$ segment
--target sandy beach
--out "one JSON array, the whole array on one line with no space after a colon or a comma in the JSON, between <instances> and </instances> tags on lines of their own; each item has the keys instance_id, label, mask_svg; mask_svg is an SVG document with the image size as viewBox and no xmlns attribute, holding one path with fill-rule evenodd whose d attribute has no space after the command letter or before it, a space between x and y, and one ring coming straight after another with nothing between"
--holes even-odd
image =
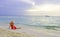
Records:
<instances>
[{"instance_id":1,"label":"sandy beach","mask_svg":"<svg viewBox=\"0 0 60 37\"><path fill-rule=\"evenodd\" d=\"M0 29L0 37L32 37L28 35L29 34L23 33L19 33L6 30Z\"/></svg>"},{"instance_id":2,"label":"sandy beach","mask_svg":"<svg viewBox=\"0 0 60 37\"><path fill-rule=\"evenodd\" d=\"M18 26L22 28L20 29L12 30L7 28L9 27L5 26L1 26L0 33L0 37L60 37L59 33L60 35L60 31L50 30L37 28L25 26ZM3 27L4 27L4 28L3 29Z\"/></svg>"}]
</instances>

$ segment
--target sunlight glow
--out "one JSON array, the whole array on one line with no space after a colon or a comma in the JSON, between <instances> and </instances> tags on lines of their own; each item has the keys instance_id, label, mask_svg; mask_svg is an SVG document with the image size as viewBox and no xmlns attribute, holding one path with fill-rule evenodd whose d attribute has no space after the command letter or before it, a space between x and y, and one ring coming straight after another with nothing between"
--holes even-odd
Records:
<instances>
[{"instance_id":1,"label":"sunlight glow","mask_svg":"<svg viewBox=\"0 0 60 37\"><path fill-rule=\"evenodd\" d=\"M26 10L28 15L40 15L43 14L41 15L45 14L51 16L60 16L60 5L48 4L45 4L41 5L36 5L31 8L27 10Z\"/></svg>"}]
</instances>

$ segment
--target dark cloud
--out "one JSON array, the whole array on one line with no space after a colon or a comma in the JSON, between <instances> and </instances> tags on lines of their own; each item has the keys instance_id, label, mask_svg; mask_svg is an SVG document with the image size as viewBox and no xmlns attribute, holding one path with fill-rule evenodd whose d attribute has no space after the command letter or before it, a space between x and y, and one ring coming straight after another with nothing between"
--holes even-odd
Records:
<instances>
[{"instance_id":1,"label":"dark cloud","mask_svg":"<svg viewBox=\"0 0 60 37\"><path fill-rule=\"evenodd\" d=\"M25 10L31 7L31 4L25 3L26 2L17 1L9 0L11 1L7 0L2 0L4 1L0 0L0 6L1 4L0 11L0 15L24 15L25 14Z\"/></svg>"}]
</instances>

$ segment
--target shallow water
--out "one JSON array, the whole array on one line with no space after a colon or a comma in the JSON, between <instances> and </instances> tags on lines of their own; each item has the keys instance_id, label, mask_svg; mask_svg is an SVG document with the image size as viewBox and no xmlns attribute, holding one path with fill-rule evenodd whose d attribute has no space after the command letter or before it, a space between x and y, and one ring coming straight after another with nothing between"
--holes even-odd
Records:
<instances>
[{"instance_id":1,"label":"shallow water","mask_svg":"<svg viewBox=\"0 0 60 37\"><path fill-rule=\"evenodd\" d=\"M32 27L41 28L53 30L59 30L60 28L60 16L47 16L49 17L45 16L0 16L0 25L5 26L9 25L10 21L13 20L14 20L16 26L17 25L23 25Z\"/></svg>"}]
</instances>

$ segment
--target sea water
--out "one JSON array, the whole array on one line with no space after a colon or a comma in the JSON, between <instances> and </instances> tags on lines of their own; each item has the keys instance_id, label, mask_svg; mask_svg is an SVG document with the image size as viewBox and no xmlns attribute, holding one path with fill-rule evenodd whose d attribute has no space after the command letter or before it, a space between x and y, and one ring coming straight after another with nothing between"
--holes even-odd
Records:
<instances>
[{"instance_id":1,"label":"sea water","mask_svg":"<svg viewBox=\"0 0 60 37\"><path fill-rule=\"evenodd\" d=\"M49 29L56 30L60 28L60 16L0 16L0 25L7 26L5 25L9 25L10 21L12 21L13 20L16 26L17 25L23 25L32 27L41 28Z\"/></svg>"}]
</instances>

